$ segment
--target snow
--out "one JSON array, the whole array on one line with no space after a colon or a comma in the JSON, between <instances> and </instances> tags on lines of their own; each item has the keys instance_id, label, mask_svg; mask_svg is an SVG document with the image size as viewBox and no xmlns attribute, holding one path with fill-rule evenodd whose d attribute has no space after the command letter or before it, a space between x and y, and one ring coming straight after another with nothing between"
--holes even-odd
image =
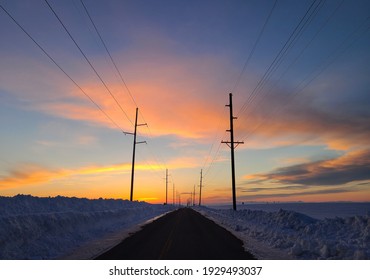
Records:
<instances>
[{"instance_id":1,"label":"snow","mask_svg":"<svg viewBox=\"0 0 370 280\"><path fill-rule=\"evenodd\" d=\"M155 205L142 202L132 202L123 200L103 199L90 200L88 199L59 197L49 198L41 198L24 195L18 195L14 197L0 197L0 259L52 259L61 258L71 253L78 248L86 246L90 247L93 242L100 244L95 251L90 249L90 254L96 254L98 250L105 250L104 246L112 246L114 242L119 242L118 236L112 239L112 235L130 230L135 226L146 221L171 210L171 206ZM101 242L108 237L112 242Z\"/></svg>"},{"instance_id":2,"label":"snow","mask_svg":"<svg viewBox=\"0 0 370 280\"><path fill-rule=\"evenodd\" d=\"M259 259L370 259L370 218L369 214L361 216L328 218L321 220L299 213L293 211L281 210L273 212L245 209L236 211L221 209L214 209L203 207L196 207L197 211L210 218L222 226L228 229L241 239L244 243L244 247L251 252Z\"/></svg>"},{"instance_id":3,"label":"snow","mask_svg":"<svg viewBox=\"0 0 370 280\"><path fill-rule=\"evenodd\" d=\"M301 213L317 219L333 218L340 217L349 217L359 215L365 215L370 214L370 202L328 202L308 203L298 202L282 203L276 202L278 203L249 203L236 205L238 210L246 209L255 210L261 210L269 212L276 212L282 209ZM220 205L218 206L212 206L212 208L223 209L229 209L232 207L229 205Z\"/></svg>"},{"instance_id":4,"label":"snow","mask_svg":"<svg viewBox=\"0 0 370 280\"><path fill-rule=\"evenodd\" d=\"M123 239L131 233L140 229L141 225L176 208L169 205L155 205L142 202L131 202L126 200L102 199L89 200L89 199L58 197L41 198L24 195L20 195L13 197L0 197L0 259L90 259L119 243ZM219 209L203 207L195 207L194 209L229 230L244 242L244 247L259 259L370 259L370 221L369 208L358 211L362 215L357 215L328 218L317 218L294 211L268 208L268 211L248 209L246 208L235 211L228 209ZM299 208L303 211L305 206L307 214L311 211L308 204Z\"/></svg>"}]
</instances>

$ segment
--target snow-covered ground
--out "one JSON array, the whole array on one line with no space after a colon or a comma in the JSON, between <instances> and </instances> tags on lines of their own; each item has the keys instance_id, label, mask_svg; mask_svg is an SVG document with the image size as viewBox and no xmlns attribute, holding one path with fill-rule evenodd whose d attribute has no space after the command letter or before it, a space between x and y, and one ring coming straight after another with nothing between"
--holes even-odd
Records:
<instances>
[{"instance_id":1,"label":"snow-covered ground","mask_svg":"<svg viewBox=\"0 0 370 280\"><path fill-rule=\"evenodd\" d=\"M100 250L104 250L104 246L113 246L112 242L117 242L117 233L121 233L126 230L130 230L137 225L164 213L173 210L172 206L154 205L142 202L132 202L123 200L103 199L90 200L86 199L60 197L50 198L41 198L23 195L12 197L0 197L0 259L50 259L61 258L72 253L73 258L77 258L72 252L76 249L89 247L89 254L95 254Z\"/></svg>"},{"instance_id":2,"label":"snow-covered ground","mask_svg":"<svg viewBox=\"0 0 370 280\"><path fill-rule=\"evenodd\" d=\"M0 259L89 259L93 257L116 244L131 232L140 229L140 225L167 212L174 210L173 206L155 205L142 202L132 202L123 200L103 199L90 200L86 199L60 197L50 198L41 198L24 195L19 195L14 197L0 197ZM370 259L370 216L368 211L362 215L320 219L314 218L295 211L271 209L267 211L246 209L241 209L236 212L231 210L202 207L195 207L195 209L229 230L244 241L245 248L253 253L258 259Z\"/></svg>"},{"instance_id":3,"label":"snow-covered ground","mask_svg":"<svg viewBox=\"0 0 370 280\"><path fill-rule=\"evenodd\" d=\"M360 216L366 215L370 214L370 203L368 202L355 203L349 202L320 202L318 203L251 203L241 204L237 205L237 209L240 210L246 209L253 210L261 210L269 212L276 212L280 210L280 209L297 212L304 214L317 219L323 219L328 218ZM221 205L217 206L215 205L210 208L225 209L230 209L233 207L230 205Z\"/></svg>"},{"instance_id":4,"label":"snow-covered ground","mask_svg":"<svg viewBox=\"0 0 370 280\"><path fill-rule=\"evenodd\" d=\"M370 218L369 214L358 216L328 219L327 218L320 220L297 212L285 210L271 211L254 210L246 209L237 211L202 207L197 207L196 210L231 231L243 241L245 248L255 254L257 258L262 259L370 259Z\"/></svg>"}]
</instances>

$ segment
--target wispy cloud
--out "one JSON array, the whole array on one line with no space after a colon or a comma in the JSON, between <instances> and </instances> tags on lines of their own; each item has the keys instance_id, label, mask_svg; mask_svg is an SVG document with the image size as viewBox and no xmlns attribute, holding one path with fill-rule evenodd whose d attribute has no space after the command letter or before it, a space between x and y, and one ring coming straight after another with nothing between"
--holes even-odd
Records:
<instances>
[{"instance_id":1,"label":"wispy cloud","mask_svg":"<svg viewBox=\"0 0 370 280\"><path fill-rule=\"evenodd\" d=\"M37 184L51 181L51 180L60 178L66 176L70 173L66 170L57 170L45 167L37 164L30 163L28 164L21 164L16 167L8 172L8 175L0 177L0 189L4 189L22 186L27 185Z\"/></svg>"},{"instance_id":2,"label":"wispy cloud","mask_svg":"<svg viewBox=\"0 0 370 280\"><path fill-rule=\"evenodd\" d=\"M7 175L0 176L0 189L6 189L29 185L42 184L53 181L56 181L63 178L71 178L77 176L99 176L106 175L113 176L121 174L127 174L131 172L131 163L123 163L107 165L95 165L85 166L73 169L52 168L34 163L22 163L24 164L19 164L7 172ZM199 167L201 163L199 163L199 158L193 157L181 157L179 158L175 158L169 162L172 170ZM163 166L153 162L146 161L141 163L137 162L135 165L135 171L163 171Z\"/></svg>"},{"instance_id":3,"label":"wispy cloud","mask_svg":"<svg viewBox=\"0 0 370 280\"><path fill-rule=\"evenodd\" d=\"M260 179L259 183L270 181L282 184L305 186L330 186L341 185L353 182L360 181L370 180L370 150L361 150L359 151L349 152L349 153L335 159L325 160L279 168L269 173L252 175L248 177L253 180Z\"/></svg>"},{"instance_id":4,"label":"wispy cloud","mask_svg":"<svg viewBox=\"0 0 370 280\"><path fill-rule=\"evenodd\" d=\"M182 138L204 139L212 137L219 128L222 121L226 124L221 127L227 127L227 115L222 115L224 104L227 99L227 93L217 88L219 81L215 80L219 76L221 71L227 63L221 58L203 56L199 57L191 57L171 55L171 53L157 53L156 56L145 56L126 65L131 70L127 80L130 89L139 107L140 113L139 120L143 114L150 125L153 136L166 135L175 135ZM33 110L61 118L79 121L94 125L117 129L115 125L85 97L82 92L71 83L65 81L59 82L57 88L47 84L43 85L41 90L38 86L29 87L18 82L19 86L11 89L16 98L23 101L22 108ZM83 78L78 80L81 87L119 126L126 130L131 131L136 106L127 93L126 89L114 77L108 77L108 87L119 103L131 121L131 123L104 87L94 79ZM63 75L55 71L51 71L41 64L40 66L47 77L51 76L55 79L63 80ZM31 70L30 80L39 81L39 74L32 74ZM97 63L104 66L104 60ZM132 54L135 58L137 50Z\"/></svg>"},{"instance_id":5,"label":"wispy cloud","mask_svg":"<svg viewBox=\"0 0 370 280\"><path fill-rule=\"evenodd\" d=\"M347 151L346 150L368 146L368 139L370 139L370 115L368 111L363 109L356 111L347 109L349 101L351 104L351 108L363 108L364 104L369 104L370 98L359 97L355 95L346 102L339 103L335 103L335 108L331 105L321 104L320 95L307 92L298 98L293 99L289 98L294 91L277 89L270 94L269 98L259 103L257 102L258 106L248 106L249 109L242 113L238 121L239 129L238 135L249 135L252 131L251 138L243 139L248 141L250 147L270 147L296 145L325 145L331 149ZM330 93L320 92L324 95Z\"/></svg>"},{"instance_id":6,"label":"wispy cloud","mask_svg":"<svg viewBox=\"0 0 370 280\"><path fill-rule=\"evenodd\" d=\"M41 184L64 178L76 176L83 176L107 174L111 175L127 173L131 171L131 163L126 163L101 166L103 165L95 165L72 169L59 169L46 167L38 164L29 163L27 164L20 164L9 171L7 175L0 177L0 189L16 188L17 187L37 184ZM162 168L154 164L142 164L138 163L135 167L136 170L153 170L160 169Z\"/></svg>"},{"instance_id":7,"label":"wispy cloud","mask_svg":"<svg viewBox=\"0 0 370 280\"><path fill-rule=\"evenodd\" d=\"M165 135L175 135L185 139L210 139L222 129L228 129L227 114L223 114L224 105L227 101L227 94L230 87L230 77L225 76L225 70L236 71L224 56L198 55L189 56L177 53L172 41L163 34L153 34L146 30L141 30L142 34L135 34L140 38L152 38L156 43L159 36L162 43L158 45L139 44L124 53L116 52L115 57L125 61L123 69L130 69L125 75L126 81L149 125L154 136ZM308 91L302 93L303 97L292 99L288 97L296 92L288 88L280 89L276 87L269 93L268 97L259 103L259 97L250 109L241 113L237 122L237 136L248 142L248 147L272 147L302 144L325 145L332 149L343 150L367 145L370 134L370 114L364 110L356 111L347 109L347 102L335 103L335 110L319 105L319 92L323 95L331 93L322 92L327 88L317 88L318 93L310 95ZM51 115L115 129L116 127L71 83L58 70L28 58L23 76L27 77L24 81L14 80L12 71L4 72L2 85L16 95L19 100L27 101L25 107ZM132 124L127 120L103 86L98 82L94 76L88 77L82 74L81 64L77 63L72 65L78 68L76 79L82 87L123 129L132 130ZM131 120L133 120L135 106L124 88L109 69L110 76L106 77L110 89L119 101ZM351 104L351 108L362 108L370 102L368 98L354 96L348 100ZM248 96L246 88L240 88L240 94L235 95L235 108L239 108ZM104 59L96 57L94 63L109 70ZM24 58L17 58L13 56L5 59L11 67L13 57L19 65ZM243 139L250 132L253 132L253 138ZM229 75L235 76L236 72ZM29 84L34 84L30 89Z\"/></svg>"},{"instance_id":8,"label":"wispy cloud","mask_svg":"<svg viewBox=\"0 0 370 280\"><path fill-rule=\"evenodd\" d=\"M257 190L255 194L248 194L250 193L244 195L245 191L241 191L242 194L238 196L238 199L245 199L249 200L262 199L277 199L281 198L300 197L302 200L306 196L312 196L334 194L341 194L357 192L363 191L363 188L357 187L350 187L329 188L321 189L316 189L304 191L295 191L285 192L286 188L277 188L273 189L273 192L269 192L267 187L267 192L259 194ZM363 199L366 200L365 196Z\"/></svg>"}]
</instances>

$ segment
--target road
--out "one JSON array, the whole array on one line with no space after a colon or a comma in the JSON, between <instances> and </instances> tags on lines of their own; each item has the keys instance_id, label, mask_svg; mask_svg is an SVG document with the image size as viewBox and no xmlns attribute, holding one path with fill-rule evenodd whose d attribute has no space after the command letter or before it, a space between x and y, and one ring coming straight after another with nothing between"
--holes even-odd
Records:
<instances>
[{"instance_id":1,"label":"road","mask_svg":"<svg viewBox=\"0 0 370 280\"><path fill-rule=\"evenodd\" d=\"M242 241L238 239L228 231L197 212L189 208L181 208L171 212L149 224L145 226L139 231L124 240L119 244L95 259L116 260L153 260L157 259L172 260L203 260L254 259L253 255L244 251Z\"/></svg>"}]
</instances>

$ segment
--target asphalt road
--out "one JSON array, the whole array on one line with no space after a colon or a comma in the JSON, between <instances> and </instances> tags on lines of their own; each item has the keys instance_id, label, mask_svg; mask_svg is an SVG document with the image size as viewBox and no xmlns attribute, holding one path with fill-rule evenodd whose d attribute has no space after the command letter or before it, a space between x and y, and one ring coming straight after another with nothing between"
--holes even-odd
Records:
<instances>
[{"instance_id":1,"label":"asphalt road","mask_svg":"<svg viewBox=\"0 0 370 280\"><path fill-rule=\"evenodd\" d=\"M119 244L95 259L114 260L152 260L156 259L173 260L207 260L254 259L253 255L245 251L242 246L242 242L228 231L197 212L189 208L181 208L166 215L145 226L139 231L124 240Z\"/></svg>"}]
</instances>

